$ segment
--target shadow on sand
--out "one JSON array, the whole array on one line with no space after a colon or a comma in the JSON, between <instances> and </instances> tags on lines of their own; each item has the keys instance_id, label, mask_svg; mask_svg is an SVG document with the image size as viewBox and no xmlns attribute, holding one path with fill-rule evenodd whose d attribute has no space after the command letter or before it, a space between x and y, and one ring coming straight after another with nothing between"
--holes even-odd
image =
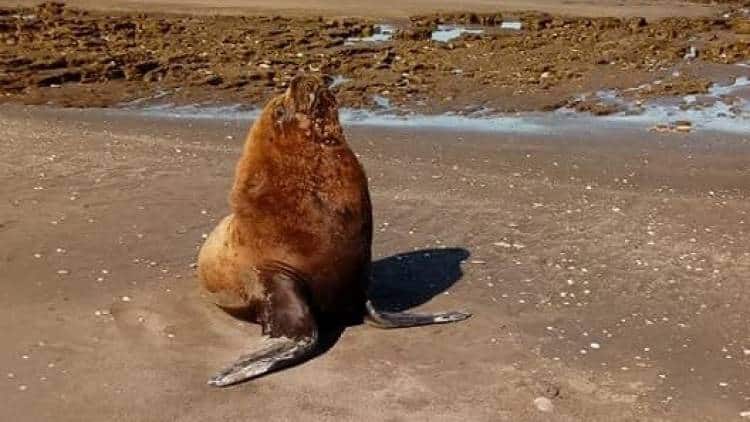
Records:
<instances>
[{"instance_id":1,"label":"shadow on sand","mask_svg":"<svg viewBox=\"0 0 750 422\"><path fill-rule=\"evenodd\" d=\"M463 248L443 248L439 249L425 249L391 256L374 261L372 265L372 282L368 296L377 308L384 311L401 312L428 302L435 296L447 290L462 277L461 263L470 257L470 252ZM346 327L362 323L361 318L354 321L325 321L325 328L321 331L320 346L318 355L326 352L336 343Z\"/></svg>"},{"instance_id":2,"label":"shadow on sand","mask_svg":"<svg viewBox=\"0 0 750 422\"><path fill-rule=\"evenodd\" d=\"M462 277L461 265L470 255L468 250L461 248L447 248L445 249L426 249L392 256L375 261L372 267L372 284L370 290L370 298L378 309L400 312L424 304L437 295L447 290Z\"/></svg>"}]
</instances>

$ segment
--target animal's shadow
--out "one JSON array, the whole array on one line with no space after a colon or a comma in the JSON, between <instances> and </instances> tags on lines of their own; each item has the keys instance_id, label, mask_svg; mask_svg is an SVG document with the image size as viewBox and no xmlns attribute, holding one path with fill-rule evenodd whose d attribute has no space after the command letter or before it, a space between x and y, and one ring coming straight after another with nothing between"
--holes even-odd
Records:
<instances>
[{"instance_id":1,"label":"animal's shadow","mask_svg":"<svg viewBox=\"0 0 750 422\"><path fill-rule=\"evenodd\" d=\"M375 261L372 265L372 284L370 288L369 296L378 309L389 311L403 311L424 304L437 295L447 290L462 277L461 263L471 255L468 250L461 248L447 248L445 249L426 249L392 256Z\"/></svg>"},{"instance_id":2,"label":"animal's shadow","mask_svg":"<svg viewBox=\"0 0 750 422\"><path fill-rule=\"evenodd\" d=\"M372 281L368 295L378 310L399 312L422 305L448 289L462 277L461 263L470 257L470 252L463 248L443 248L439 249L425 249L391 256L372 262ZM324 353L336 343L347 326L360 324L363 320L357 319L353 321L325 321L325 329L321 332L320 345L317 355Z\"/></svg>"}]
</instances>

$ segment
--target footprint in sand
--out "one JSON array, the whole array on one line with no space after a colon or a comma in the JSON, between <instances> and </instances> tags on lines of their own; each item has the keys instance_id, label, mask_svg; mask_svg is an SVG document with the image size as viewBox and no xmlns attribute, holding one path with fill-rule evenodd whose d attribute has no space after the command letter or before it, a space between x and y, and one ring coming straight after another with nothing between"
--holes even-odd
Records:
<instances>
[{"instance_id":1,"label":"footprint in sand","mask_svg":"<svg viewBox=\"0 0 750 422\"><path fill-rule=\"evenodd\" d=\"M149 339L149 342L166 342L171 340L176 337L174 321L159 312L147 307L138 306L127 303L114 303L111 307L111 313L118 328L125 336L142 339Z\"/></svg>"},{"instance_id":2,"label":"footprint in sand","mask_svg":"<svg viewBox=\"0 0 750 422\"><path fill-rule=\"evenodd\" d=\"M240 322L205 304L199 298L183 297L178 300L147 304L139 304L135 302L114 302L109 309L120 334L134 342L144 342L150 345L179 344L185 346L225 346L230 348L239 347L258 334L249 324Z\"/></svg>"}]
</instances>

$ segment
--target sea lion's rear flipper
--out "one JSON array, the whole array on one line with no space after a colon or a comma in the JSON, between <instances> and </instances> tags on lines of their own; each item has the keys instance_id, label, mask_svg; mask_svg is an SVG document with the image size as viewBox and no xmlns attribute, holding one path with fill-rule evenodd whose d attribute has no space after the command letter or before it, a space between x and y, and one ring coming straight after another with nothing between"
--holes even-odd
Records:
<instances>
[{"instance_id":1,"label":"sea lion's rear flipper","mask_svg":"<svg viewBox=\"0 0 750 422\"><path fill-rule=\"evenodd\" d=\"M391 312L379 311L373 306L372 302L368 300L366 304L367 314L365 318L365 322L379 328L402 328L426 325L441 324L461 321L469 318L472 314L457 311L427 314L417 314L397 312Z\"/></svg>"},{"instance_id":2,"label":"sea lion's rear flipper","mask_svg":"<svg viewBox=\"0 0 750 422\"><path fill-rule=\"evenodd\" d=\"M261 275L261 282L266 290L268 299L262 306L261 321L265 338L263 347L256 351L242 356L234 363L211 378L208 383L214 386L226 386L249 380L280 369L294 365L310 358L315 352L318 341L318 331L316 322L310 309L300 281L289 275L281 272L263 271Z\"/></svg>"}]
</instances>

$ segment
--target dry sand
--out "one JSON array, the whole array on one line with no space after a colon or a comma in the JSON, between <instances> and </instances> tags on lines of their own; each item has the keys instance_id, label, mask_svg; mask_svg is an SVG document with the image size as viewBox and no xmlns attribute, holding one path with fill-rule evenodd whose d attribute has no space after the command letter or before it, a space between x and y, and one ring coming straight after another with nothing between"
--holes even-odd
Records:
<instances>
[{"instance_id":1,"label":"dry sand","mask_svg":"<svg viewBox=\"0 0 750 422\"><path fill-rule=\"evenodd\" d=\"M746 283L750 260L747 236L750 139L709 133L683 135L601 131L553 137L350 128L346 131L370 176L375 213L376 298L392 306L471 310L475 317L461 324L391 331L359 326L348 328L326 353L303 365L222 391L204 385L211 372L258 342L259 328L232 320L202 300L191 264L202 238L227 211L227 192L248 122L148 119L107 112L4 106L0 113L0 229L3 281L0 285L0 325L4 346L0 351L0 390L5 418L16 421L134 421L270 420L457 421L740 420L740 412L750 410L750 337Z\"/></svg>"}]
</instances>

